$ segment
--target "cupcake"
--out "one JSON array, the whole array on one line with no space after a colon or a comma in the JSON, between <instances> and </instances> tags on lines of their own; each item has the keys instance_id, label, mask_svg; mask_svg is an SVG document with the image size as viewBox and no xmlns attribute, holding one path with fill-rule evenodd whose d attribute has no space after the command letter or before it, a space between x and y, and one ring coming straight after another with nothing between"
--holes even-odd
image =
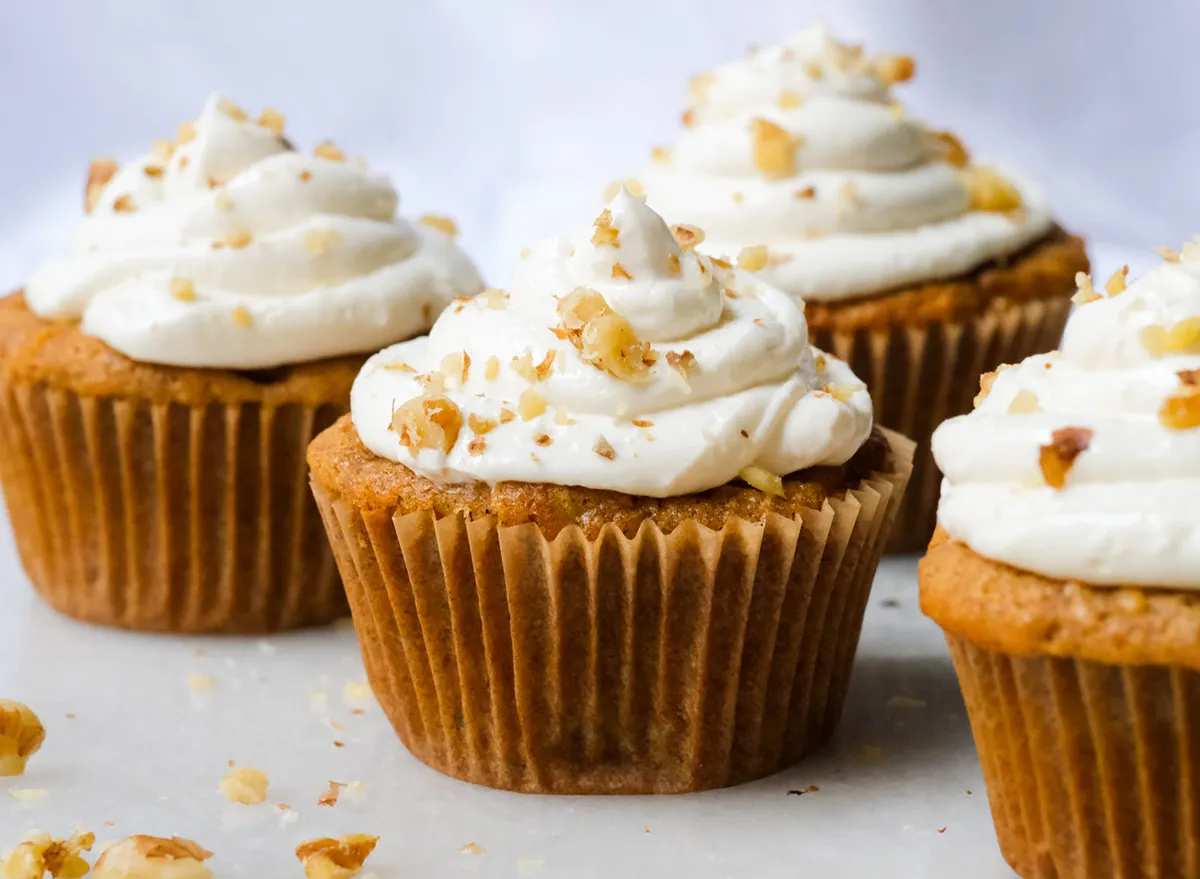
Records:
<instances>
[{"instance_id":1,"label":"cupcake","mask_svg":"<svg viewBox=\"0 0 1200 879\"><path fill-rule=\"evenodd\" d=\"M1192 877L1200 875L1200 654L1200 246L1190 244L1125 289L1127 268L1114 274L1099 294L1085 274L1060 352L1037 356L985 376L977 409L943 424L933 436L934 456L946 475L937 535L920 567L921 608L944 629L969 712L1001 848L1012 867L1026 879L1111 876Z\"/></svg>"},{"instance_id":2,"label":"cupcake","mask_svg":"<svg viewBox=\"0 0 1200 879\"><path fill-rule=\"evenodd\" d=\"M1062 332L1077 271L1088 269L1083 243L1057 227L1041 194L1027 182L971 161L959 140L907 116L891 90L914 75L913 59L896 56L867 57L859 47L844 45L819 28L809 28L781 47L762 50L693 80L681 138L673 149L657 149L639 180L651 205L670 221L694 223L705 235L699 249L758 272L767 283L805 300L813 343L846 361L865 380L874 399L877 420L926 446L933 428L948 417L969 411L978 373L1055 347ZM939 477L927 451L921 450L890 551L920 551L934 529Z\"/></svg>"},{"instance_id":3,"label":"cupcake","mask_svg":"<svg viewBox=\"0 0 1200 879\"><path fill-rule=\"evenodd\" d=\"M827 740L840 714L870 584L911 468L911 442L873 429L870 396L847 365L811 347L801 304L755 277L693 251L686 228L673 232L642 200L622 191L582 234L547 240L527 253L509 291L491 290L447 309L427 337L392 346L369 360L354 383L351 414L317 437L308 451L314 487L347 589L372 687L403 742L423 762L456 778L500 788L541 793L673 793L725 786L776 772Z\"/></svg>"},{"instance_id":4,"label":"cupcake","mask_svg":"<svg viewBox=\"0 0 1200 879\"><path fill-rule=\"evenodd\" d=\"M443 217L416 224L395 217L398 196L386 178L350 161L330 142L306 156L283 138L283 117L268 109L256 120L219 95L209 100L198 120L181 126L176 141L158 141L151 154L122 166L105 159L93 163L87 189L87 217L70 249L40 267L22 292L0 299L0 478L23 565L38 593L54 608L82 620L133 629L179 632L263 632L328 622L346 612L345 598L307 486L304 452L312 438L348 410L350 387L368 352L425 331L454 295L477 293L482 284Z\"/></svg>"}]
</instances>

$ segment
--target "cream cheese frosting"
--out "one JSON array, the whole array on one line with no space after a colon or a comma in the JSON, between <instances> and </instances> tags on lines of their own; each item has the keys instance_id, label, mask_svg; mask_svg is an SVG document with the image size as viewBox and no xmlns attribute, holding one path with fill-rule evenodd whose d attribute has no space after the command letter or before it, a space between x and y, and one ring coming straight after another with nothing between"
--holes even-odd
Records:
<instances>
[{"instance_id":1,"label":"cream cheese frosting","mask_svg":"<svg viewBox=\"0 0 1200 879\"><path fill-rule=\"evenodd\" d=\"M847 365L810 347L802 305L757 277L696 253L689 245L692 230L672 229L640 199L622 189L590 228L580 234L544 240L525 255L509 291L490 290L447 308L427 337L393 345L369 360L351 392L353 422L367 448L437 483L513 481L581 486L663 498L706 490L752 473L776 478L814 465L844 463L860 448L872 429L871 398Z\"/></svg>"},{"instance_id":2,"label":"cream cheese frosting","mask_svg":"<svg viewBox=\"0 0 1200 879\"><path fill-rule=\"evenodd\" d=\"M1112 276L1101 296L1083 274L1077 308L1069 320L1060 353L1036 356L985 378L985 396L972 413L946 421L933 435L933 453L945 476L938 520L948 533L983 556L1053 578L1076 579L1096 586L1129 585L1200 589L1200 246L1191 243L1124 289L1124 270Z\"/></svg>"},{"instance_id":3,"label":"cream cheese frosting","mask_svg":"<svg viewBox=\"0 0 1200 879\"><path fill-rule=\"evenodd\" d=\"M196 122L182 125L177 143L161 141L151 154L122 167L89 191L90 211L69 251L41 265L25 288L29 307L44 318L79 319L83 330L135 360L173 366L256 369L372 350L426 330L445 304L456 295L476 293L483 287L474 266L454 241L453 226L437 217L431 225L397 218L398 195L386 177L349 162L333 144L322 144L312 156L295 151L282 135L282 117L268 110L255 122L227 98L211 96Z\"/></svg>"},{"instance_id":4,"label":"cream cheese frosting","mask_svg":"<svg viewBox=\"0 0 1200 879\"><path fill-rule=\"evenodd\" d=\"M792 294L816 300L838 300L963 274L993 259L1016 252L1049 232L1053 221L1041 193L1027 183L1015 184L987 168L967 167L967 155L956 139L907 116L892 96L891 85L913 75L912 60L896 56L865 57L859 48L841 44L820 27L808 27L782 46L762 50L693 80L685 130L675 148L655 150L655 161L638 178L651 206L671 221L687 221L706 230L704 252L734 259L747 246L768 248L762 272L768 282Z\"/></svg>"}]
</instances>

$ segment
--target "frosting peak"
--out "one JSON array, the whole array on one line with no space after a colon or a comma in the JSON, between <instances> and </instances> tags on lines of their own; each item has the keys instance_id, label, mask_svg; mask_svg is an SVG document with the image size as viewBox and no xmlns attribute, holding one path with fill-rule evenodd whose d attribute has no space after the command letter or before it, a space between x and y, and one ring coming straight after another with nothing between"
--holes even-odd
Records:
<instances>
[{"instance_id":1,"label":"frosting peak","mask_svg":"<svg viewBox=\"0 0 1200 879\"><path fill-rule=\"evenodd\" d=\"M938 518L947 532L985 556L1054 578L1077 579L1093 585L1132 585L1200 589L1200 520L1195 511L1200 492L1200 246L1190 244L1125 288L1127 268L1112 275L1102 296L1082 273L1076 308L1068 323L1061 352L1036 356L985 377L975 412L946 421L933 436L933 452L945 476Z\"/></svg>"},{"instance_id":2,"label":"frosting peak","mask_svg":"<svg viewBox=\"0 0 1200 879\"><path fill-rule=\"evenodd\" d=\"M29 306L44 317L81 319L82 329L134 359L177 366L252 369L370 350L424 330L455 293L474 293L482 286L474 268L446 231L395 217L399 198L387 178L347 161L336 145L322 143L311 156L297 152L282 135L284 117L268 109L255 121L229 99L214 94L196 121L182 125L175 141L160 141L150 154L119 168L110 161L95 164L89 181L88 214L69 252L42 265L26 287Z\"/></svg>"},{"instance_id":3,"label":"frosting peak","mask_svg":"<svg viewBox=\"0 0 1200 879\"><path fill-rule=\"evenodd\" d=\"M352 415L361 439L373 451L438 482L550 482L660 497L703 491L729 482L751 464L780 476L818 464L839 464L850 458L870 434L871 406L867 392L846 365L810 348L802 305L751 276L691 249L698 232L681 227L674 236L661 218L628 192L620 192L590 227L575 235L550 239L535 246L519 268L510 291L491 290L446 309L427 337L395 345L371 359L358 377L352 395Z\"/></svg>"},{"instance_id":4,"label":"frosting peak","mask_svg":"<svg viewBox=\"0 0 1200 879\"><path fill-rule=\"evenodd\" d=\"M1027 186L1017 187L987 169L973 167L958 140L907 116L892 96L892 87L912 77L916 64L907 56L867 56L861 48L842 44L821 28L808 28L785 43L693 79L683 135L673 150L655 150L656 160L640 178L650 204L670 219L684 218L707 230L706 252L730 257L749 244L767 246L770 258L762 271L768 281L797 296L819 299L840 299L960 274L1001 255L1014 252L1047 232L1052 222L1039 196Z\"/></svg>"}]
</instances>

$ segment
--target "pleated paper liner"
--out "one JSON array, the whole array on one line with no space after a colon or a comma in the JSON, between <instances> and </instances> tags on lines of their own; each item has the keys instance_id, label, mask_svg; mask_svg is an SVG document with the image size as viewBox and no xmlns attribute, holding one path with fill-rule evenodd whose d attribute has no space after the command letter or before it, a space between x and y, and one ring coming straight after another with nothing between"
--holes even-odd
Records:
<instances>
[{"instance_id":1,"label":"pleated paper liner","mask_svg":"<svg viewBox=\"0 0 1200 879\"><path fill-rule=\"evenodd\" d=\"M1200 672L1182 666L1116 665L1067 658L1025 657L987 650L961 637L946 635L969 712L1001 850L1011 866L1025 879L1195 879L1200 871Z\"/></svg>"},{"instance_id":2,"label":"pleated paper liner","mask_svg":"<svg viewBox=\"0 0 1200 879\"><path fill-rule=\"evenodd\" d=\"M373 690L405 745L420 760L449 776L497 788L540 793L675 793L727 786L771 774L793 763L828 739L840 716L871 582L911 469L912 443L891 435L895 466L794 520L774 515L762 524L733 519L719 532L689 521L666 535L648 520L631 539L609 524L592 540L574 525L549 540L535 524L501 527L493 520L356 508L339 499L336 486L313 485L345 581Z\"/></svg>"},{"instance_id":3,"label":"pleated paper liner","mask_svg":"<svg viewBox=\"0 0 1200 879\"><path fill-rule=\"evenodd\" d=\"M266 632L330 622L348 611L335 565L308 490L305 451L309 440L341 414L345 406L235 404L202 406L83 396L41 385L13 384L0 393L0 475L21 560L36 590L54 609L88 622L147 631L192 632Z\"/></svg>"},{"instance_id":4,"label":"pleated paper liner","mask_svg":"<svg viewBox=\"0 0 1200 879\"><path fill-rule=\"evenodd\" d=\"M914 440L918 445L912 478L887 550L891 554L923 551L934 533L941 478L929 448L933 431L945 419L971 411L979 388L979 376L1003 363L1017 363L1029 356L1057 348L1072 303L1065 297L1012 303L1002 311L990 311L970 321L909 327L895 326L874 331L838 332L826 329L814 333L814 345L846 361L867 385L874 401L877 422Z\"/></svg>"}]
</instances>

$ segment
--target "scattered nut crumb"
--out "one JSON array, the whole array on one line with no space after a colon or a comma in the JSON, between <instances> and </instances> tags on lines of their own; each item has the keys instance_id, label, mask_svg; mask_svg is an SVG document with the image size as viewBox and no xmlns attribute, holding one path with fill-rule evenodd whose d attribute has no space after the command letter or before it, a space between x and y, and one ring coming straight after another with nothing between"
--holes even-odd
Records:
<instances>
[{"instance_id":1,"label":"scattered nut crumb","mask_svg":"<svg viewBox=\"0 0 1200 879\"><path fill-rule=\"evenodd\" d=\"M333 143L328 140L317 145L314 151L315 156L328 160L341 162L347 160L343 151Z\"/></svg>"},{"instance_id":2,"label":"scattered nut crumb","mask_svg":"<svg viewBox=\"0 0 1200 879\"><path fill-rule=\"evenodd\" d=\"M238 305L233 308L231 312L231 316L234 323L239 327L246 328L253 324L253 319L251 314L244 306Z\"/></svg>"},{"instance_id":3,"label":"scattered nut crumb","mask_svg":"<svg viewBox=\"0 0 1200 879\"><path fill-rule=\"evenodd\" d=\"M336 243L341 239L341 235L336 229L314 229L305 234L304 247L311 255L320 255L326 252L330 246Z\"/></svg>"},{"instance_id":4,"label":"scattered nut crumb","mask_svg":"<svg viewBox=\"0 0 1200 879\"><path fill-rule=\"evenodd\" d=\"M816 198L816 190L814 186L810 185L797 190L794 194L794 198L802 200L812 200Z\"/></svg>"},{"instance_id":5,"label":"scattered nut crumb","mask_svg":"<svg viewBox=\"0 0 1200 879\"><path fill-rule=\"evenodd\" d=\"M611 275L613 279L633 280L633 276L625 268L620 262L615 262L611 271Z\"/></svg>"},{"instance_id":6,"label":"scattered nut crumb","mask_svg":"<svg viewBox=\"0 0 1200 879\"><path fill-rule=\"evenodd\" d=\"M378 837L364 834L341 835L338 839L327 838L313 839L301 843L295 850L296 857L302 862L308 879L351 879L359 874L365 861L373 851L378 841Z\"/></svg>"},{"instance_id":7,"label":"scattered nut crumb","mask_svg":"<svg viewBox=\"0 0 1200 879\"><path fill-rule=\"evenodd\" d=\"M484 377L488 382L495 381L499 374L500 364L497 356L491 355L485 363Z\"/></svg>"},{"instance_id":8,"label":"scattered nut crumb","mask_svg":"<svg viewBox=\"0 0 1200 879\"><path fill-rule=\"evenodd\" d=\"M606 207L593 223L595 231L590 241L597 246L611 246L619 249L619 230L614 226L611 211Z\"/></svg>"},{"instance_id":9,"label":"scattered nut crumb","mask_svg":"<svg viewBox=\"0 0 1200 879\"><path fill-rule=\"evenodd\" d=\"M769 252L767 246L757 245L742 247L737 258L738 268L753 272L758 271L767 266L769 259Z\"/></svg>"},{"instance_id":10,"label":"scattered nut crumb","mask_svg":"<svg viewBox=\"0 0 1200 879\"><path fill-rule=\"evenodd\" d=\"M539 416L547 410L547 404L544 398L536 391L531 388L522 392L518 400L518 412L522 420L528 421Z\"/></svg>"},{"instance_id":11,"label":"scattered nut crumb","mask_svg":"<svg viewBox=\"0 0 1200 879\"><path fill-rule=\"evenodd\" d=\"M796 175L796 149L802 145L802 138L790 133L778 125L766 119L756 118L751 125L751 134L754 166L769 179L781 179Z\"/></svg>"},{"instance_id":12,"label":"scattered nut crumb","mask_svg":"<svg viewBox=\"0 0 1200 879\"><path fill-rule=\"evenodd\" d=\"M1171 248L1164 246L1156 246L1152 249L1165 261L1171 263L1178 263L1182 260L1179 252Z\"/></svg>"},{"instance_id":13,"label":"scattered nut crumb","mask_svg":"<svg viewBox=\"0 0 1200 879\"><path fill-rule=\"evenodd\" d=\"M1105 288L1110 297L1118 295L1126 290L1126 283L1130 269L1128 265L1124 265L1121 269L1116 270L1109 278L1106 282Z\"/></svg>"},{"instance_id":14,"label":"scattered nut crumb","mask_svg":"<svg viewBox=\"0 0 1200 879\"><path fill-rule=\"evenodd\" d=\"M671 232L676 241L684 252L692 251L704 241L706 236L705 232L698 227L684 224L680 224L672 227Z\"/></svg>"},{"instance_id":15,"label":"scattered nut crumb","mask_svg":"<svg viewBox=\"0 0 1200 879\"><path fill-rule=\"evenodd\" d=\"M1151 325L1143 328L1139 335L1143 348L1156 357L1174 354L1200 354L1200 317L1191 317L1180 321L1169 328L1158 325Z\"/></svg>"},{"instance_id":16,"label":"scattered nut crumb","mask_svg":"<svg viewBox=\"0 0 1200 879\"><path fill-rule=\"evenodd\" d=\"M133 200L132 195L126 193L117 197L113 203L113 210L118 213L130 213L135 212L137 208Z\"/></svg>"},{"instance_id":17,"label":"scattered nut crumb","mask_svg":"<svg viewBox=\"0 0 1200 879\"><path fill-rule=\"evenodd\" d=\"M1014 396L1009 405L1008 414L1028 414L1042 411L1040 405L1039 399L1035 393L1027 389L1022 388Z\"/></svg>"},{"instance_id":18,"label":"scattered nut crumb","mask_svg":"<svg viewBox=\"0 0 1200 879\"><path fill-rule=\"evenodd\" d=\"M95 864L92 879L121 879L161 877L172 879L211 879L212 873L203 863L213 854L191 840L178 837L168 839L142 835L134 835L106 849Z\"/></svg>"},{"instance_id":19,"label":"scattered nut crumb","mask_svg":"<svg viewBox=\"0 0 1200 879\"><path fill-rule=\"evenodd\" d=\"M1041 446L1040 455L1040 465L1046 484L1057 490L1061 490L1065 485L1066 478L1078 456L1088 448L1093 435L1093 430L1079 427L1066 427L1053 431L1050 444Z\"/></svg>"},{"instance_id":20,"label":"scattered nut crumb","mask_svg":"<svg viewBox=\"0 0 1200 879\"><path fill-rule=\"evenodd\" d=\"M435 449L448 455L457 441L463 421L461 412L456 404L447 397L426 395L408 400L394 411L392 419L392 426L402 444L415 456L420 449ZM347 699L370 698L369 685L365 684L346 684L344 695Z\"/></svg>"},{"instance_id":21,"label":"scattered nut crumb","mask_svg":"<svg viewBox=\"0 0 1200 879\"><path fill-rule=\"evenodd\" d=\"M192 673L188 675L187 681L189 689L195 692L200 692L212 690L215 682L212 676L200 673Z\"/></svg>"},{"instance_id":22,"label":"scattered nut crumb","mask_svg":"<svg viewBox=\"0 0 1200 879\"><path fill-rule=\"evenodd\" d=\"M670 148L658 146L651 149L651 160L657 164L666 165L670 163L671 157L671 152Z\"/></svg>"},{"instance_id":23,"label":"scattered nut crumb","mask_svg":"<svg viewBox=\"0 0 1200 879\"><path fill-rule=\"evenodd\" d=\"M1200 427L1200 370L1192 370L1178 372L1182 390L1167 397L1158 412L1159 421L1165 427L1172 430L1185 430Z\"/></svg>"},{"instance_id":24,"label":"scattered nut crumb","mask_svg":"<svg viewBox=\"0 0 1200 879\"><path fill-rule=\"evenodd\" d=\"M610 461L615 459L616 455L615 449L603 435L598 434L592 448L594 453Z\"/></svg>"},{"instance_id":25,"label":"scattered nut crumb","mask_svg":"<svg viewBox=\"0 0 1200 879\"><path fill-rule=\"evenodd\" d=\"M342 791L347 785L343 783L339 783L331 780L329 783L329 788L321 794L318 800L318 805L332 807L336 805Z\"/></svg>"},{"instance_id":26,"label":"scattered nut crumb","mask_svg":"<svg viewBox=\"0 0 1200 879\"><path fill-rule=\"evenodd\" d=\"M629 322L611 309L602 295L596 291L580 287L559 301L558 308L561 324L552 329L559 338L569 341L580 353L582 361L625 382L645 377L654 359L649 343L641 342Z\"/></svg>"},{"instance_id":27,"label":"scattered nut crumb","mask_svg":"<svg viewBox=\"0 0 1200 879\"><path fill-rule=\"evenodd\" d=\"M802 104L801 98L795 92L786 90L780 93L777 99L776 103L779 108L785 110L799 108Z\"/></svg>"},{"instance_id":28,"label":"scattered nut crumb","mask_svg":"<svg viewBox=\"0 0 1200 879\"><path fill-rule=\"evenodd\" d=\"M278 136L282 136L284 129L286 120L285 116L272 108L268 107L262 110L257 120L257 124L269 130Z\"/></svg>"},{"instance_id":29,"label":"scattered nut crumb","mask_svg":"<svg viewBox=\"0 0 1200 879\"><path fill-rule=\"evenodd\" d=\"M793 789L787 791L787 795L801 796L810 793L819 792L819 787L811 784L802 789Z\"/></svg>"},{"instance_id":30,"label":"scattered nut crumb","mask_svg":"<svg viewBox=\"0 0 1200 879\"><path fill-rule=\"evenodd\" d=\"M0 700L0 777L14 777L23 775L28 759L39 750L45 739L45 729L37 715L27 706L22 703L10 700Z\"/></svg>"},{"instance_id":31,"label":"scattered nut crumb","mask_svg":"<svg viewBox=\"0 0 1200 879\"><path fill-rule=\"evenodd\" d=\"M781 477L758 465L752 464L741 469L737 476L752 487L772 496L782 497L786 495Z\"/></svg>"},{"instance_id":32,"label":"scattered nut crumb","mask_svg":"<svg viewBox=\"0 0 1200 879\"><path fill-rule=\"evenodd\" d=\"M49 791L45 789L35 788L11 788L7 791L12 798L22 801L37 801L45 798L49 796Z\"/></svg>"},{"instance_id":33,"label":"scattered nut crumb","mask_svg":"<svg viewBox=\"0 0 1200 879\"><path fill-rule=\"evenodd\" d=\"M1081 271L1076 273L1075 280L1076 284L1079 288L1077 293L1072 297L1072 302L1081 305L1085 305L1103 298L1095 290L1090 274Z\"/></svg>"},{"instance_id":34,"label":"scattered nut crumb","mask_svg":"<svg viewBox=\"0 0 1200 879\"><path fill-rule=\"evenodd\" d=\"M418 218L418 222L430 227L437 229L446 234L452 237L457 235L459 231L457 226L453 219L447 216L432 214L423 214Z\"/></svg>"},{"instance_id":35,"label":"scattered nut crumb","mask_svg":"<svg viewBox=\"0 0 1200 879\"><path fill-rule=\"evenodd\" d=\"M267 774L263 771L246 767L237 767L220 780L220 790L222 795L232 802L250 805L265 802L269 783Z\"/></svg>"},{"instance_id":36,"label":"scattered nut crumb","mask_svg":"<svg viewBox=\"0 0 1200 879\"><path fill-rule=\"evenodd\" d=\"M99 199L104 189L119 169L119 164L111 158L99 158L92 161L89 166L85 189L85 213L91 213Z\"/></svg>"},{"instance_id":37,"label":"scattered nut crumb","mask_svg":"<svg viewBox=\"0 0 1200 879\"><path fill-rule=\"evenodd\" d=\"M472 855L477 855L485 853L485 849L476 842L471 842L458 849L462 853Z\"/></svg>"},{"instance_id":38,"label":"scattered nut crumb","mask_svg":"<svg viewBox=\"0 0 1200 879\"><path fill-rule=\"evenodd\" d=\"M865 389L865 385L859 384L831 384L824 385L822 391L828 394L835 400L842 403L849 403L855 393Z\"/></svg>"},{"instance_id":39,"label":"scattered nut crumb","mask_svg":"<svg viewBox=\"0 0 1200 879\"><path fill-rule=\"evenodd\" d=\"M348 682L344 685L343 692L344 699L351 701L365 701L373 699L374 695L369 682Z\"/></svg>"},{"instance_id":40,"label":"scattered nut crumb","mask_svg":"<svg viewBox=\"0 0 1200 879\"><path fill-rule=\"evenodd\" d=\"M941 153L942 160L955 167L964 168L970 163L969 154L960 140L953 133L946 131L933 132L936 147Z\"/></svg>"},{"instance_id":41,"label":"scattered nut crumb","mask_svg":"<svg viewBox=\"0 0 1200 879\"><path fill-rule=\"evenodd\" d=\"M508 296L505 291L495 288L486 288L480 295L484 299L489 310L504 310L507 305Z\"/></svg>"},{"instance_id":42,"label":"scattered nut crumb","mask_svg":"<svg viewBox=\"0 0 1200 879\"><path fill-rule=\"evenodd\" d=\"M55 879L80 879L89 872L89 866L79 853L83 851L91 851L95 841L95 835L89 832L80 831L66 839L55 840L49 834L32 833L12 851L6 853L0 864L0 874L7 879L42 879L47 872Z\"/></svg>"},{"instance_id":43,"label":"scattered nut crumb","mask_svg":"<svg viewBox=\"0 0 1200 879\"><path fill-rule=\"evenodd\" d=\"M1006 212L1015 210L1023 206L1020 192L1012 183L990 168L976 166L963 169L962 173L969 197L969 206L971 210L990 212Z\"/></svg>"}]
</instances>

